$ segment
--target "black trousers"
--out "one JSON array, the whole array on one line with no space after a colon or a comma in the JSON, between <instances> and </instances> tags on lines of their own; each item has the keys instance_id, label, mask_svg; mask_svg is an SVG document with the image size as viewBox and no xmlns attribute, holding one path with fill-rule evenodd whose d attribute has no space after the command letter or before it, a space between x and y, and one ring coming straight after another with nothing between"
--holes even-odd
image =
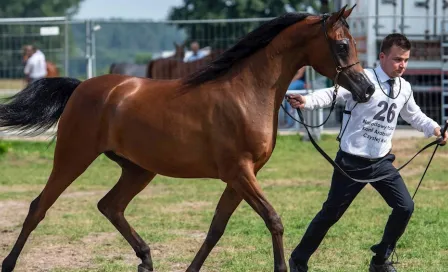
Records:
<instances>
[{"instance_id":1,"label":"black trousers","mask_svg":"<svg viewBox=\"0 0 448 272\"><path fill-rule=\"evenodd\" d=\"M414 209L414 204L405 184L401 176L392 163L395 159L394 154L389 154L383 158L376 160L371 160L351 155L340 150L337 155L335 160L341 168L353 178L362 179L370 179L392 173L392 175L384 180L370 183L381 195L387 203L392 208L392 212L385 227L384 233L381 241L379 244L372 246L371 250L376 253L376 257L385 261L391 254L398 240L405 230ZM311 255L315 252L327 233L331 226L335 224L341 217L361 190L368 184L352 181L335 170L333 174L330 191L328 197L321 210L312 221L302 239L291 255L291 257L296 264L302 264L306 265Z\"/></svg>"}]
</instances>

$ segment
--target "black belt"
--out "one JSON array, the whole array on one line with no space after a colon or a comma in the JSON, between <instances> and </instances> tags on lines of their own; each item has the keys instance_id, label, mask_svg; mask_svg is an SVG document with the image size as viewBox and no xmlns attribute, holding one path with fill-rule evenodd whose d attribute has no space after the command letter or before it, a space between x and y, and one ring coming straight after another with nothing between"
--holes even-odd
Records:
<instances>
[{"instance_id":1,"label":"black belt","mask_svg":"<svg viewBox=\"0 0 448 272\"><path fill-rule=\"evenodd\" d=\"M385 156L378 158L368 158L355 155L348 153L342 150L340 150L340 151L344 157L346 157L354 159L359 161L368 162L378 162L384 159L386 156L390 154L390 152Z\"/></svg>"}]
</instances>

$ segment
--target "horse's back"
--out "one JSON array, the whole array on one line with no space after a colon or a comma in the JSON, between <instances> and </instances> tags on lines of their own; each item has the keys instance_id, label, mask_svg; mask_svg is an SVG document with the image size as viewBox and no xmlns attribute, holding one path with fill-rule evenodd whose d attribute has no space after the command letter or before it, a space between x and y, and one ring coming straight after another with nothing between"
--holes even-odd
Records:
<instances>
[{"instance_id":1,"label":"horse's back","mask_svg":"<svg viewBox=\"0 0 448 272\"><path fill-rule=\"evenodd\" d=\"M103 97L105 104L111 104L107 106L126 103L126 101L133 100L138 101L147 105L154 104L154 107L158 107L157 101L168 99L176 95L177 92L182 84L179 80L158 80L140 77L118 74L107 74L101 76L95 77L87 80L81 83L76 92L82 92L81 96L96 97Z\"/></svg>"}]
</instances>

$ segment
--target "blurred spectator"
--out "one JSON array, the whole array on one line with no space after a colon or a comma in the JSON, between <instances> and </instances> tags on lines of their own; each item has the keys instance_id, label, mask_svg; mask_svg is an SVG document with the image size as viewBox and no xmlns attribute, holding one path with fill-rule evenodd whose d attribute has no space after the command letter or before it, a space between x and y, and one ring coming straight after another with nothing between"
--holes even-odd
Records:
<instances>
[{"instance_id":1,"label":"blurred spectator","mask_svg":"<svg viewBox=\"0 0 448 272\"><path fill-rule=\"evenodd\" d=\"M32 45L26 45L24 48L24 61L26 61L24 71L28 84L47 76L47 66L45 56L39 49Z\"/></svg>"},{"instance_id":2,"label":"blurred spectator","mask_svg":"<svg viewBox=\"0 0 448 272\"><path fill-rule=\"evenodd\" d=\"M297 71L290 84L288 88L288 90L301 90L306 89L305 78L305 73L306 67L304 66ZM284 118L287 128L291 128L295 126L295 122L290 116L285 113L285 118ZM285 108L290 115L295 116L295 109L291 107L290 103L285 103Z\"/></svg>"},{"instance_id":3,"label":"blurred spectator","mask_svg":"<svg viewBox=\"0 0 448 272\"><path fill-rule=\"evenodd\" d=\"M288 88L288 90L300 90L305 89L305 71L306 67L304 66L299 69L293 78Z\"/></svg>"},{"instance_id":4,"label":"blurred spectator","mask_svg":"<svg viewBox=\"0 0 448 272\"><path fill-rule=\"evenodd\" d=\"M189 58L188 56L187 62L190 62L198 60L204 57L205 57L205 53L199 50L200 48L199 43L195 41L190 44L190 48L193 53Z\"/></svg>"}]
</instances>

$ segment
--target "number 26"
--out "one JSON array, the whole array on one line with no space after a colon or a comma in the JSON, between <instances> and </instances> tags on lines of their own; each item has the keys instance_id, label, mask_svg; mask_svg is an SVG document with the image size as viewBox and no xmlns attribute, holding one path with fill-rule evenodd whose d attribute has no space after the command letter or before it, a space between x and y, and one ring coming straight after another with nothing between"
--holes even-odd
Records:
<instances>
[{"instance_id":1,"label":"number 26","mask_svg":"<svg viewBox=\"0 0 448 272\"><path fill-rule=\"evenodd\" d=\"M397 107L398 106L394 103L391 104L390 107L386 101L381 101L378 105L378 107L382 107L382 109L374 116L374 120L384 121L385 120L385 116L382 115L387 111L387 122L390 123L394 120L395 116L396 115L395 110Z\"/></svg>"}]
</instances>

